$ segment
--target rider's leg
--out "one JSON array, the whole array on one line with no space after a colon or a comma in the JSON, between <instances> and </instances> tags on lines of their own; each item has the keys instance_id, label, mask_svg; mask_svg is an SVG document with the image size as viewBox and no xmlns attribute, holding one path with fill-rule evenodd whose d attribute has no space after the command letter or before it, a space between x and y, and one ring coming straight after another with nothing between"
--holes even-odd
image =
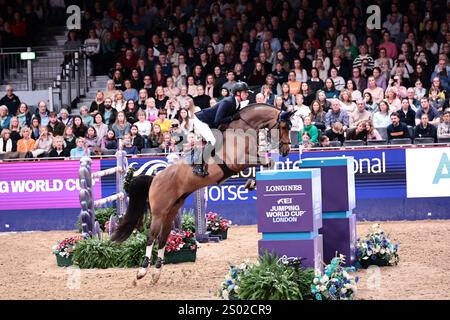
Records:
<instances>
[{"instance_id":1,"label":"rider's leg","mask_svg":"<svg viewBox=\"0 0 450 320\"><path fill-rule=\"evenodd\" d=\"M202 122L196 118L194 118L194 127L197 133L203 137L206 142L206 144L200 157L200 161L195 163L193 170L194 174L198 175L203 177L208 175L208 173L205 169L204 164L207 163L212 154L216 142L216 138L214 136L213 132L207 124Z\"/></svg>"}]
</instances>

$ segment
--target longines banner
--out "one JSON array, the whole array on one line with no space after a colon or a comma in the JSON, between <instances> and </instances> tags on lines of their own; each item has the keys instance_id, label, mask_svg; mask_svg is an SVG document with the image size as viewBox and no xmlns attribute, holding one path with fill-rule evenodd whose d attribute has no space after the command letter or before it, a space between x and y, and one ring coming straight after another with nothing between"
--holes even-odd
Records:
<instances>
[{"instance_id":1,"label":"longines banner","mask_svg":"<svg viewBox=\"0 0 450 320\"><path fill-rule=\"evenodd\" d=\"M346 156L354 156L355 183L356 187L356 207L355 212L359 220L401 220L405 219L450 218L450 148L437 148L343 150L335 151L311 151L302 153L302 158ZM0 231L34 230L73 229L80 209L79 204L78 160L12 163L0 163ZM256 224L256 192L245 189L244 184L248 178L254 178L256 173L261 168L250 168L233 177L221 185L215 185L207 188L208 210L219 212L239 224ZM160 157L148 157L144 158L128 158L129 163L145 172L160 170L167 166L167 159ZM115 175L98 179L94 184L94 195L96 199L108 196L115 192ZM299 153L291 153L288 158L281 158L277 165L278 169L294 169L298 167ZM115 160L98 160L93 162L93 172L114 166ZM192 205L192 199L188 199L186 206ZM423 197L429 198L424 202Z\"/></svg>"}]
</instances>

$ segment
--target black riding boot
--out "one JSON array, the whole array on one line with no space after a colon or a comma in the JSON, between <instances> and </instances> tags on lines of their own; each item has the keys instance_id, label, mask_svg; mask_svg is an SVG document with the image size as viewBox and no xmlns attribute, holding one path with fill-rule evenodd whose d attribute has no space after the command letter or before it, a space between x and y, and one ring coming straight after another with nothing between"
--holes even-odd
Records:
<instances>
[{"instance_id":1,"label":"black riding boot","mask_svg":"<svg viewBox=\"0 0 450 320\"><path fill-rule=\"evenodd\" d=\"M205 145L201 159L201 164L195 164L193 169L193 173L198 176L205 177L210 174L205 170L205 165L208 161L211 156L214 149L214 146L209 142Z\"/></svg>"}]
</instances>

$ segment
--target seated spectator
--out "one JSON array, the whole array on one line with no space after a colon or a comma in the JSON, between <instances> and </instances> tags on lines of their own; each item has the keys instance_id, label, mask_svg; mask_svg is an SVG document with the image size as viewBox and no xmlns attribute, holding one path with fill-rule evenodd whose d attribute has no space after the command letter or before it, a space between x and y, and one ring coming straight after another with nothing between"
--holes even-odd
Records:
<instances>
[{"instance_id":1,"label":"seated spectator","mask_svg":"<svg viewBox=\"0 0 450 320\"><path fill-rule=\"evenodd\" d=\"M64 145L67 150L69 151L74 148L76 147L76 137L73 132L73 127L71 126L66 126L65 129L63 137L64 141Z\"/></svg>"},{"instance_id":2,"label":"seated spectator","mask_svg":"<svg viewBox=\"0 0 450 320\"><path fill-rule=\"evenodd\" d=\"M343 124L340 122L334 122L334 123L331 129L328 129L325 133L325 134L329 139L331 141L339 141L341 144L342 145L345 139L344 130Z\"/></svg>"},{"instance_id":3,"label":"seated spectator","mask_svg":"<svg viewBox=\"0 0 450 320\"><path fill-rule=\"evenodd\" d=\"M111 102L115 98L117 91L114 80L111 79L107 81L107 87L104 93L104 99L108 99L107 98L111 99Z\"/></svg>"},{"instance_id":4,"label":"seated spectator","mask_svg":"<svg viewBox=\"0 0 450 320\"><path fill-rule=\"evenodd\" d=\"M10 122L9 131L10 129L10 137L14 143L15 145L20 138L20 130L21 129L18 118L16 117L11 117Z\"/></svg>"},{"instance_id":5,"label":"seated spectator","mask_svg":"<svg viewBox=\"0 0 450 320\"><path fill-rule=\"evenodd\" d=\"M439 124L437 131L437 136L439 139L442 138L450 138L450 111L445 111L442 118L443 121Z\"/></svg>"},{"instance_id":6,"label":"seated spectator","mask_svg":"<svg viewBox=\"0 0 450 320\"><path fill-rule=\"evenodd\" d=\"M306 105L310 105L312 101L313 101L315 96L310 89L307 83L305 82L301 84L301 89L300 94L303 98L303 100Z\"/></svg>"},{"instance_id":7,"label":"seated spectator","mask_svg":"<svg viewBox=\"0 0 450 320\"><path fill-rule=\"evenodd\" d=\"M379 110L379 105L373 101L371 93L367 92L364 93L364 98L365 106L366 110L367 110L373 114Z\"/></svg>"},{"instance_id":8,"label":"seated spectator","mask_svg":"<svg viewBox=\"0 0 450 320\"><path fill-rule=\"evenodd\" d=\"M75 137L83 137L86 135L87 127L85 126L81 117L81 116L76 115L78 116L74 116L73 121L73 126L72 126Z\"/></svg>"},{"instance_id":9,"label":"seated spectator","mask_svg":"<svg viewBox=\"0 0 450 320\"><path fill-rule=\"evenodd\" d=\"M39 118L40 120L40 125L45 126L47 126L49 121L49 113L50 113L47 108L45 101L41 101L38 103L38 107L35 113L32 117L32 119L35 118Z\"/></svg>"},{"instance_id":10,"label":"seated spectator","mask_svg":"<svg viewBox=\"0 0 450 320\"><path fill-rule=\"evenodd\" d=\"M79 159L85 156L89 156L91 155L91 151L85 145L85 141L84 137L78 137L76 140L76 148L71 149L70 154L70 158L74 160Z\"/></svg>"},{"instance_id":11,"label":"seated spectator","mask_svg":"<svg viewBox=\"0 0 450 320\"><path fill-rule=\"evenodd\" d=\"M274 107L282 111L287 111L287 106L286 106L282 96L276 96L274 102Z\"/></svg>"},{"instance_id":12,"label":"seated spectator","mask_svg":"<svg viewBox=\"0 0 450 320\"><path fill-rule=\"evenodd\" d=\"M189 114L187 109L180 109L179 115L178 119L180 123L180 127L183 132L184 136L187 136L189 132L192 132L193 130L193 121Z\"/></svg>"},{"instance_id":13,"label":"seated spectator","mask_svg":"<svg viewBox=\"0 0 450 320\"><path fill-rule=\"evenodd\" d=\"M325 131L325 117L326 113L323 111L322 107L319 102L320 101L314 100L311 105L311 111L310 115L312 123L313 124L320 130Z\"/></svg>"},{"instance_id":14,"label":"seated spectator","mask_svg":"<svg viewBox=\"0 0 450 320\"><path fill-rule=\"evenodd\" d=\"M164 93L164 90L162 86L158 86L156 89L155 94L155 105L158 110L164 109L169 99ZM195 94L196 97L197 93L197 91ZM196 84L195 87L196 88L197 88Z\"/></svg>"},{"instance_id":15,"label":"seated spectator","mask_svg":"<svg viewBox=\"0 0 450 320\"><path fill-rule=\"evenodd\" d=\"M22 138L17 143L17 152L22 153L26 153L30 152L34 149L35 141L35 140L31 138L31 130L27 127L23 127L21 130L21 134Z\"/></svg>"},{"instance_id":16,"label":"seated spectator","mask_svg":"<svg viewBox=\"0 0 450 320\"><path fill-rule=\"evenodd\" d=\"M356 124L356 127L352 128L347 131L346 140L361 140L365 142L363 143L367 143L367 135L368 135L366 122L364 120L360 121Z\"/></svg>"},{"instance_id":17,"label":"seated spectator","mask_svg":"<svg viewBox=\"0 0 450 320\"><path fill-rule=\"evenodd\" d=\"M146 105L147 107L145 111L146 113L146 118L152 123L158 119L159 111L156 107L155 99L153 98L148 98L146 102Z\"/></svg>"},{"instance_id":18,"label":"seated spectator","mask_svg":"<svg viewBox=\"0 0 450 320\"><path fill-rule=\"evenodd\" d=\"M320 90L318 91L317 92L317 97L316 99L319 103L323 111L326 113L330 110L331 106L331 103L326 97L325 91L321 90Z\"/></svg>"},{"instance_id":19,"label":"seated spectator","mask_svg":"<svg viewBox=\"0 0 450 320\"><path fill-rule=\"evenodd\" d=\"M65 125L61 122L58 119L56 112L50 112L49 117L49 123L47 127L48 131L54 136L62 136L64 133Z\"/></svg>"},{"instance_id":20,"label":"seated spectator","mask_svg":"<svg viewBox=\"0 0 450 320\"><path fill-rule=\"evenodd\" d=\"M139 110L137 114L138 116L138 121L133 124L136 125L138 129L139 134L145 139L150 135L152 126L150 121L147 120L145 111Z\"/></svg>"},{"instance_id":21,"label":"seated spectator","mask_svg":"<svg viewBox=\"0 0 450 320\"><path fill-rule=\"evenodd\" d=\"M162 153L166 154L174 152L176 152L176 142L168 132L163 134L163 140L160 146L159 147L159 152Z\"/></svg>"},{"instance_id":22,"label":"seated spectator","mask_svg":"<svg viewBox=\"0 0 450 320\"><path fill-rule=\"evenodd\" d=\"M429 100L431 107L437 110L439 114L442 114L445 108L448 107L448 102L446 102L446 100L441 98L439 95L439 91L437 89L433 88L430 91L430 95Z\"/></svg>"},{"instance_id":23,"label":"seated spectator","mask_svg":"<svg viewBox=\"0 0 450 320\"><path fill-rule=\"evenodd\" d=\"M410 138L409 131L407 125L401 122L400 123L400 118L397 112L395 112L390 115L391 120L391 124L387 127L387 131L388 141L391 141L392 139L409 138Z\"/></svg>"},{"instance_id":24,"label":"seated spectator","mask_svg":"<svg viewBox=\"0 0 450 320\"><path fill-rule=\"evenodd\" d=\"M320 77L319 70L315 67L311 69L311 77L307 82L309 89L310 87L311 92L315 93L316 92L322 88L323 88L324 84L323 80ZM327 59L329 59L328 56Z\"/></svg>"},{"instance_id":25,"label":"seated spectator","mask_svg":"<svg viewBox=\"0 0 450 320\"><path fill-rule=\"evenodd\" d=\"M167 112L165 109L161 109L159 112L158 118L154 123L155 125L159 125L160 128L163 134L169 132L171 124L171 120L167 119L166 120Z\"/></svg>"},{"instance_id":26,"label":"seated spectator","mask_svg":"<svg viewBox=\"0 0 450 320\"><path fill-rule=\"evenodd\" d=\"M303 119L303 130L299 131L299 138L300 140L304 132L308 133L309 137L309 141L314 144L318 142L319 132L316 126L312 124L311 117L309 116L304 116Z\"/></svg>"},{"instance_id":27,"label":"seated spectator","mask_svg":"<svg viewBox=\"0 0 450 320\"><path fill-rule=\"evenodd\" d=\"M15 115L19 107L21 102L19 97L18 96L14 94L14 90L12 86L7 84L6 89L6 94L0 100L0 106L6 106L7 110L7 114L14 115Z\"/></svg>"},{"instance_id":28,"label":"seated spectator","mask_svg":"<svg viewBox=\"0 0 450 320\"><path fill-rule=\"evenodd\" d=\"M103 117L101 113L97 113L94 117L94 123L92 126L95 130L98 138L101 142L101 140L106 134L108 130L108 126L104 123L104 121Z\"/></svg>"},{"instance_id":29,"label":"seated spectator","mask_svg":"<svg viewBox=\"0 0 450 320\"><path fill-rule=\"evenodd\" d=\"M343 130L345 131L349 126L349 117L346 111L340 108L340 101L336 99L333 99L331 103L331 108L326 114L325 121L325 125L327 130L331 129L331 128L335 122L340 122L343 126Z\"/></svg>"},{"instance_id":30,"label":"seated spectator","mask_svg":"<svg viewBox=\"0 0 450 320\"><path fill-rule=\"evenodd\" d=\"M377 87L383 88L384 92L387 88L387 80L385 74L382 73L380 68L379 67L375 67L373 71L373 75L375 79Z\"/></svg>"},{"instance_id":31,"label":"seated spectator","mask_svg":"<svg viewBox=\"0 0 450 320\"><path fill-rule=\"evenodd\" d=\"M400 121L408 125L409 126L414 127L415 125L415 116L416 114L414 110L412 109L408 98L403 98L401 102L401 108L398 112L400 119Z\"/></svg>"},{"instance_id":32,"label":"seated spectator","mask_svg":"<svg viewBox=\"0 0 450 320\"><path fill-rule=\"evenodd\" d=\"M11 118L8 114L8 109L5 105L1 105L0 108L0 128L9 128L10 124L10 118Z\"/></svg>"},{"instance_id":33,"label":"seated spectator","mask_svg":"<svg viewBox=\"0 0 450 320\"><path fill-rule=\"evenodd\" d=\"M87 127L92 125L94 121L93 122L93 118L89 113L89 111L87 106L81 106L80 109L80 116L82 120L84 125Z\"/></svg>"},{"instance_id":34,"label":"seated spectator","mask_svg":"<svg viewBox=\"0 0 450 320\"><path fill-rule=\"evenodd\" d=\"M143 89L142 88L139 92L139 97L137 103L136 101L137 109L140 110L146 110L146 102L149 97L147 90Z\"/></svg>"},{"instance_id":35,"label":"seated spectator","mask_svg":"<svg viewBox=\"0 0 450 320\"><path fill-rule=\"evenodd\" d=\"M428 115L425 113L423 113L420 118L420 122L414 129L414 139L417 138L424 138L426 137L433 138L435 143L436 141L437 143L437 130L435 126L429 123Z\"/></svg>"},{"instance_id":36,"label":"seated spectator","mask_svg":"<svg viewBox=\"0 0 450 320\"><path fill-rule=\"evenodd\" d=\"M132 82L128 79L124 81L125 90L123 92L123 96L125 100L130 100L137 101L139 97L138 92L137 90L132 87L131 83Z\"/></svg>"},{"instance_id":37,"label":"seated spectator","mask_svg":"<svg viewBox=\"0 0 450 320\"><path fill-rule=\"evenodd\" d=\"M419 79L418 78L415 82L415 86L413 89L415 93L415 97L419 100L424 96L426 95L427 91L423 86L423 82Z\"/></svg>"},{"instance_id":38,"label":"seated spectator","mask_svg":"<svg viewBox=\"0 0 450 320\"><path fill-rule=\"evenodd\" d=\"M55 136L53 139L53 147L49 153L49 157L56 158L62 158L69 157L70 155L70 150L64 147L64 141L63 137L59 136Z\"/></svg>"},{"instance_id":39,"label":"seated spectator","mask_svg":"<svg viewBox=\"0 0 450 320\"><path fill-rule=\"evenodd\" d=\"M335 85L333 79L329 78L328 77L325 81L325 85L323 89L324 92L327 99L336 99L339 97L340 91L335 88Z\"/></svg>"},{"instance_id":40,"label":"seated spectator","mask_svg":"<svg viewBox=\"0 0 450 320\"><path fill-rule=\"evenodd\" d=\"M197 95L198 96L194 97L194 105L200 107L200 109L204 109L209 107L209 102L211 98L209 95L206 95L204 89L202 85L198 85L197 88Z\"/></svg>"},{"instance_id":41,"label":"seated spectator","mask_svg":"<svg viewBox=\"0 0 450 320\"><path fill-rule=\"evenodd\" d=\"M159 148L163 141L163 134L161 130L161 128L158 124L154 124L153 127L153 128L148 140L148 147L151 148Z\"/></svg>"},{"instance_id":42,"label":"seated spectator","mask_svg":"<svg viewBox=\"0 0 450 320\"><path fill-rule=\"evenodd\" d=\"M29 110L29 108L27 104L23 102L22 102L19 107L16 113L16 115L19 121L19 125L21 128L27 126L31 126L31 118L32 116Z\"/></svg>"},{"instance_id":43,"label":"seated spectator","mask_svg":"<svg viewBox=\"0 0 450 320\"><path fill-rule=\"evenodd\" d=\"M407 96L409 103L410 106L414 112L418 112L417 111L420 106L420 100L421 98L418 99L416 98L416 94L414 88L408 88L407 91Z\"/></svg>"},{"instance_id":44,"label":"seated spectator","mask_svg":"<svg viewBox=\"0 0 450 320\"><path fill-rule=\"evenodd\" d=\"M35 140L39 137L39 129L41 125L39 116L32 119L30 130L31 130L31 138Z\"/></svg>"},{"instance_id":45,"label":"seated spectator","mask_svg":"<svg viewBox=\"0 0 450 320\"><path fill-rule=\"evenodd\" d=\"M312 141L311 143L311 138L308 132L303 132L301 136L301 143L302 147L306 149L313 148L315 144Z\"/></svg>"},{"instance_id":46,"label":"seated spectator","mask_svg":"<svg viewBox=\"0 0 450 320\"><path fill-rule=\"evenodd\" d=\"M330 144L330 140L328 136L324 135L323 135L319 138L319 142L318 147L323 148L327 148L331 146Z\"/></svg>"},{"instance_id":47,"label":"seated spectator","mask_svg":"<svg viewBox=\"0 0 450 320\"><path fill-rule=\"evenodd\" d=\"M109 151L113 150L113 151L117 150L118 146L118 143L116 138L115 131L111 129L110 128L107 132L107 133L101 140L100 147L103 154L105 151Z\"/></svg>"},{"instance_id":48,"label":"seated spectator","mask_svg":"<svg viewBox=\"0 0 450 320\"><path fill-rule=\"evenodd\" d=\"M351 94L347 90L343 89L345 90L342 90L339 96L339 99L341 103L341 108L347 112L349 114L353 113L356 109L356 105L352 100Z\"/></svg>"},{"instance_id":49,"label":"seated spectator","mask_svg":"<svg viewBox=\"0 0 450 320\"><path fill-rule=\"evenodd\" d=\"M117 91L116 95L112 103L112 108L116 110L118 112L120 112L124 110L126 106L126 101L125 99L122 91Z\"/></svg>"},{"instance_id":50,"label":"seated spectator","mask_svg":"<svg viewBox=\"0 0 450 320\"><path fill-rule=\"evenodd\" d=\"M49 133L47 127L41 125L40 130L40 134L37 140L36 139L32 152L34 158L44 155L44 158L50 151L52 146L53 140L52 136Z\"/></svg>"},{"instance_id":51,"label":"seated spectator","mask_svg":"<svg viewBox=\"0 0 450 320\"><path fill-rule=\"evenodd\" d=\"M104 104L105 96L103 92L99 90L100 91L97 91L95 100L93 101L92 102L89 111L90 115L93 117L98 113L100 112L100 109L102 109Z\"/></svg>"},{"instance_id":52,"label":"seated spectator","mask_svg":"<svg viewBox=\"0 0 450 320\"><path fill-rule=\"evenodd\" d=\"M296 114L300 116L308 116L311 112L311 108L304 104L304 96L301 94L297 94L295 97L296 104L294 106L293 110L296 110Z\"/></svg>"},{"instance_id":53,"label":"seated spectator","mask_svg":"<svg viewBox=\"0 0 450 320\"><path fill-rule=\"evenodd\" d=\"M366 120L367 139L367 141L371 141L375 140L379 141L384 139L382 137L376 128L374 127L373 122L372 120L368 120L367 122Z\"/></svg>"},{"instance_id":54,"label":"seated spectator","mask_svg":"<svg viewBox=\"0 0 450 320\"><path fill-rule=\"evenodd\" d=\"M127 122L128 122L131 124L133 124L138 121L137 116L138 109L134 100L131 99L127 101L127 104L125 110L124 110Z\"/></svg>"},{"instance_id":55,"label":"seated spectator","mask_svg":"<svg viewBox=\"0 0 450 320\"><path fill-rule=\"evenodd\" d=\"M101 142L94 127L93 126L89 126L86 133L85 140L85 147L89 148L91 154L100 154L100 142Z\"/></svg>"},{"instance_id":56,"label":"seated spectator","mask_svg":"<svg viewBox=\"0 0 450 320\"><path fill-rule=\"evenodd\" d=\"M118 112L116 121L111 127L114 131L117 139L122 139L125 134L128 133L131 127L130 123L127 122L125 114L122 110L121 112Z\"/></svg>"},{"instance_id":57,"label":"seated spectator","mask_svg":"<svg viewBox=\"0 0 450 320\"><path fill-rule=\"evenodd\" d=\"M297 81L296 76L294 71L290 71L288 75L288 79L287 83L289 90L289 94L294 96L299 93L300 93L301 87L301 82ZM284 82L282 85L282 93L285 93L285 90L283 90Z\"/></svg>"},{"instance_id":58,"label":"seated spectator","mask_svg":"<svg viewBox=\"0 0 450 320\"><path fill-rule=\"evenodd\" d=\"M133 143L131 137L129 133L128 133L123 136L123 151L130 155L135 155L139 152L137 147L133 145Z\"/></svg>"},{"instance_id":59,"label":"seated spectator","mask_svg":"<svg viewBox=\"0 0 450 320\"><path fill-rule=\"evenodd\" d=\"M449 92L450 88L450 82L449 77L450 79L450 67L445 59L441 58L438 63L437 68L437 70L433 72L431 76L431 80L433 80L437 77L440 81L443 89Z\"/></svg>"},{"instance_id":60,"label":"seated spectator","mask_svg":"<svg viewBox=\"0 0 450 320\"><path fill-rule=\"evenodd\" d=\"M283 83L281 87L281 95L279 95L282 99L284 105L288 106L289 105L295 105L295 95L291 93L290 87L289 83ZM275 98L274 100L274 105L275 103Z\"/></svg>"},{"instance_id":61,"label":"seated spectator","mask_svg":"<svg viewBox=\"0 0 450 320\"><path fill-rule=\"evenodd\" d=\"M181 153L182 149L182 145L185 140L186 142L187 137L184 134L183 130L181 129L179 121L175 118L172 122L170 132L172 138L175 142L176 146L176 151Z\"/></svg>"},{"instance_id":62,"label":"seated spectator","mask_svg":"<svg viewBox=\"0 0 450 320\"><path fill-rule=\"evenodd\" d=\"M397 112L400 110L401 106L401 102L399 98L397 96L395 89L392 87L391 87L386 90L386 97L385 101L387 102L389 106L389 110L392 114L392 112Z\"/></svg>"},{"instance_id":63,"label":"seated spectator","mask_svg":"<svg viewBox=\"0 0 450 320\"><path fill-rule=\"evenodd\" d=\"M17 146L15 142L10 138L10 130L8 129L2 129L0 135L0 154L2 154L10 152L16 152L17 148Z\"/></svg>"},{"instance_id":64,"label":"seated spectator","mask_svg":"<svg viewBox=\"0 0 450 320\"><path fill-rule=\"evenodd\" d=\"M355 102L355 101L363 99L362 98L361 91L357 90L356 83L351 79L350 79L346 81L345 91L346 90L347 90L350 96L351 100Z\"/></svg>"},{"instance_id":65,"label":"seated spectator","mask_svg":"<svg viewBox=\"0 0 450 320\"><path fill-rule=\"evenodd\" d=\"M383 101L380 102L379 107L379 111L378 111L373 114L373 122L375 127L378 128L387 128L391 123L391 116L390 118L391 113L389 110L389 106L387 102L383 100Z\"/></svg>"},{"instance_id":66,"label":"seated spectator","mask_svg":"<svg viewBox=\"0 0 450 320\"><path fill-rule=\"evenodd\" d=\"M343 77L338 75L338 71L335 67L331 67L330 70L330 79L333 81L335 89L340 92L341 91L344 89L345 85L345 81Z\"/></svg>"},{"instance_id":67,"label":"seated spectator","mask_svg":"<svg viewBox=\"0 0 450 320\"><path fill-rule=\"evenodd\" d=\"M381 88L377 86L375 79L372 75L368 79L368 86L364 91L365 94L366 92L370 93L375 103L378 104L384 99L384 90Z\"/></svg>"},{"instance_id":68,"label":"seated spectator","mask_svg":"<svg viewBox=\"0 0 450 320\"><path fill-rule=\"evenodd\" d=\"M362 100L358 100L356 104L356 110L350 114L349 119L349 126L350 128L354 128L356 127L358 122L363 121L367 121L372 119L372 113L366 110L366 106L364 101Z\"/></svg>"},{"instance_id":69,"label":"seated spectator","mask_svg":"<svg viewBox=\"0 0 450 320\"><path fill-rule=\"evenodd\" d=\"M420 123L422 114L427 114L429 119L430 123L436 126L438 126L440 122L440 119L438 111L430 105L429 100L427 97L422 97L420 101L421 105L421 106L416 113L416 117L415 122L417 126Z\"/></svg>"},{"instance_id":70,"label":"seated spectator","mask_svg":"<svg viewBox=\"0 0 450 320\"><path fill-rule=\"evenodd\" d=\"M144 136L143 138L139 133L138 127L136 125L132 125L130 131L130 138L133 146L135 146L139 152L144 148L145 144Z\"/></svg>"},{"instance_id":71,"label":"seated spectator","mask_svg":"<svg viewBox=\"0 0 450 320\"><path fill-rule=\"evenodd\" d=\"M64 108L63 107L60 111L60 115L59 119L61 123L62 123L66 126L72 126L73 124L73 120L71 116L70 117L68 110Z\"/></svg>"},{"instance_id":72,"label":"seated spectator","mask_svg":"<svg viewBox=\"0 0 450 320\"><path fill-rule=\"evenodd\" d=\"M113 108L112 103L113 103L111 99L106 97L103 108L100 109L100 113L102 114L104 121L105 125L110 126L112 126L116 120L118 111L117 110Z\"/></svg>"}]
</instances>

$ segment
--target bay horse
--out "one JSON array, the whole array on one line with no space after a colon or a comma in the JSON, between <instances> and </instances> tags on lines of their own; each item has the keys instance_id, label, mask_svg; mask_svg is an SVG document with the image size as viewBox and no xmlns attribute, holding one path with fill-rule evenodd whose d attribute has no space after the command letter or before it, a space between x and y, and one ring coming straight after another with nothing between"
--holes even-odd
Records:
<instances>
[{"instance_id":1,"label":"bay horse","mask_svg":"<svg viewBox=\"0 0 450 320\"><path fill-rule=\"evenodd\" d=\"M112 235L111 240L117 242L123 242L128 238L136 227L141 224L149 205L152 219L147 242L146 253L141 266L137 273L137 281L146 275L151 263L152 251L155 239L158 243L158 257L155 264L156 272L153 276L154 284L158 280L161 270L166 242L172 228L173 222L187 197L195 191L199 189L213 184L220 183L248 167L258 165L236 161L236 155L249 155L251 149L258 145L258 134L246 136L247 142L243 150L236 150L236 143L233 143L234 149L230 154L226 140L236 136L225 134L223 145L218 147L219 139L216 145L216 155L222 153L223 164L210 161L206 169L209 174L205 178L193 174L191 165L182 161L168 166L154 176L143 175L132 178L129 188L129 204L127 211L117 229ZM277 133L279 137L279 143L278 148L281 155L287 156L290 150L290 136L289 132L291 125L290 119L294 112L284 112L270 105L257 103L250 105L239 111L240 117L229 124L226 132L237 132L237 136L241 136L247 130L253 130L257 132L263 128ZM226 145L228 151L223 150Z\"/></svg>"}]
</instances>

